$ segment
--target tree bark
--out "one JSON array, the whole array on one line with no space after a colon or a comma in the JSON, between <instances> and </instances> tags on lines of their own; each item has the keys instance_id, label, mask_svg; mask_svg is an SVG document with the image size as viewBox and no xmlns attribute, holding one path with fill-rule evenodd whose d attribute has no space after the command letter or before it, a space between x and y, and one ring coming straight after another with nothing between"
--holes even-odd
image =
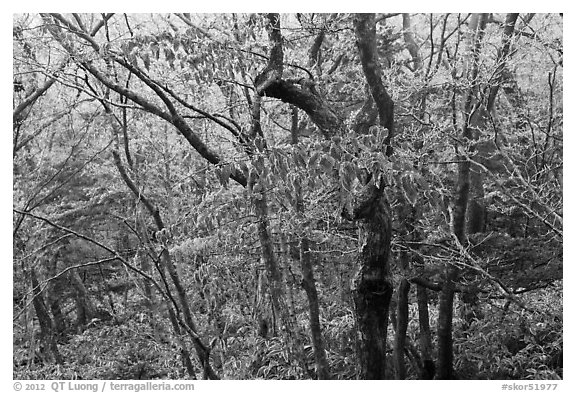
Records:
<instances>
[{"instance_id":1,"label":"tree bark","mask_svg":"<svg viewBox=\"0 0 576 393\"><path fill-rule=\"evenodd\" d=\"M506 65L506 61L510 54L513 35L514 35L514 30L519 14L517 13L509 13L506 17L502 39L502 46L498 50L496 62L497 67L490 84L489 92L486 106L489 114L494 108L496 98L505 75Z\"/></svg>"},{"instance_id":2,"label":"tree bark","mask_svg":"<svg viewBox=\"0 0 576 393\"><path fill-rule=\"evenodd\" d=\"M420 378L426 380L433 379L435 374L435 366L432 355L432 341L429 321L428 298L427 289L421 285L417 285L416 291L417 291L418 310L419 320L419 342L422 361L422 365Z\"/></svg>"},{"instance_id":3,"label":"tree bark","mask_svg":"<svg viewBox=\"0 0 576 393\"><path fill-rule=\"evenodd\" d=\"M361 245L359 257L360 269L354 280L353 296L356 309L356 315L359 334L360 360L360 374L363 379L384 379L386 366L386 349L388 316L393 287L389 264L391 237L391 217L388 204L382 188L378 188L374 185L368 185L354 208L354 219L360 220L360 239ZM384 142L387 156L393 153L390 145L394 130L394 103L382 84L380 64L377 56L375 18L375 14L357 14L354 18L355 33L363 71L378 112L380 125L388 129L388 136Z\"/></svg>"},{"instance_id":4,"label":"tree bark","mask_svg":"<svg viewBox=\"0 0 576 393\"><path fill-rule=\"evenodd\" d=\"M392 153L390 143L394 134L394 103L384 86L381 77L381 69L376 46L376 26L374 14L357 14L354 18L354 25L357 45L364 75L377 108L378 112L380 125L384 127L389 131L385 141L386 147L386 153L389 157Z\"/></svg>"},{"instance_id":5,"label":"tree bark","mask_svg":"<svg viewBox=\"0 0 576 393\"><path fill-rule=\"evenodd\" d=\"M379 194L372 185L371 195L369 199L359 205L355 211L354 219L360 221L360 251L358 258L359 270L353 282L353 294L358 332L358 337L360 372L361 379L384 379L386 371L386 348L389 307L393 291L393 285L391 280L388 261L390 249L391 231L391 223L388 205L384 196Z\"/></svg>"},{"instance_id":6,"label":"tree bark","mask_svg":"<svg viewBox=\"0 0 576 393\"><path fill-rule=\"evenodd\" d=\"M304 110L319 129L324 136L328 138L341 133L345 130L344 122L341 118L316 91L310 81L301 78L298 82L280 80L276 81L266 88L263 92L265 96L276 98L282 101L296 106L300 109Z\"/></svg>"},{"instance_id":7,"label":"tree bark","mask_svg":"<svg viewBox=\"0 0 576 393\"><path fill-rule=\"evenodd\" d=\"M402 380L406 379L406 370L404 354L406 342L406 337L409 314L408 316L409 309L408 296L410 288L410 284L406 278L402 278L398 290L397 313L397 322L395 335L394 352L394 359L396 375L396 379Z\"/></svg>"},{"instance_id":8,"label":"tree bark","mask_svg":"<svg viewBox=\"0 0 576 393\"><path fill-rule=\"evenodd\" d=\"M177 341L180 347L180 355L183 367L185 368L188 374L192 379L196 379L196 371L192 363L189 351L185 342L184 341L184 335L181 330L177 319L175 313L174 309L170 303L166 300L169 316L169 318L176 337L176 341Z\"/></svg>"},{"instance_id":9,"label":"tree bark","mask_svg":"<svg viewBox=\"0 0 576 393\"><path fill-rule=\"evenodd\" d=\"M409 13L402 13L403 25L403 37L406 44L406 47L409 52L412 59L412 65L414 72L421 68L422 62L419 51L411 26L411 17Z\"/></svg>"},{"instance_id":10,"label":"tree bark","mask_svg":"<svg viewBox=\"0 0 576 393\"><path fill-rule=\"evenodd\" d=\"M453 311L454 293L455 281L458 276L457 269L453 266L448 266L444 275L444 283L439 297L438 320L437 332L438 346L437 374L435 379L453 379L453 348L452 333Z\"/></svg>"}]
</instances>

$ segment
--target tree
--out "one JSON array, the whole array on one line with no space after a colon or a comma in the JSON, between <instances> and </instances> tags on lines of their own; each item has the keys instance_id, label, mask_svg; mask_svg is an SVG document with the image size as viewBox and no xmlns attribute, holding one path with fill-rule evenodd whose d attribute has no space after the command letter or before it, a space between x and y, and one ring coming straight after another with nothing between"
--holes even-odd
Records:
<instances>
[{"instance_id":1,"label":"tree","mask_svg":"<svg viewBox=\"0 0 576 393\"><path fill-rule=\"evenodd\" d=\"M522 347L532 354L559 357L562 337L539 333L538 317L552 332L562 329L553 305L559 300L550 289L561 285L562 205L562 53L560 16L537 14L139 14L60 14L16 15L14 25L14 276L22 279L14 286L15 363L36 364L35 369L14 371L33 378L46 370L31 355L37 347L46 364L58 361L58 352L77 348L78 359L63 360L64 365L81 363L84 378L280 378L445 379L530 374L532 369L558 374L558 366L517 367L525 356L518 350L532 335L539 346ZM481 360L480 348L503 361L495 368ZM549 292L539 311L530 306L539 294ZM115 339L127 343L118 354L111 351ZM41 332L41 345L34 344L34 331Z\"/></svg>"}]
</instances>

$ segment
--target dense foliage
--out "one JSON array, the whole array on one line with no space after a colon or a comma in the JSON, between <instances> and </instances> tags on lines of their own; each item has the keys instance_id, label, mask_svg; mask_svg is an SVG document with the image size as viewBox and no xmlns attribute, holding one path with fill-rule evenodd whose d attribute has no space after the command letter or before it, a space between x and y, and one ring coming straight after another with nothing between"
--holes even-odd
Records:
<instances>
[{"instance_id":1,"label":"dense foliage","mask_svg":"<svg viewBox=\"0 0 576 393\"><path fill-rule=\"evenodd\" d=\"M13 32L13 175L14 379L184 379L188 378L267 379L364 378L371 375L363 359L364 332L358 323L372 324L361 303L389 289L364 287L370 253L379 253L384 283L394 289L384 306L384 346L386 378L562 379L562 260L563 112L562 15L552 14L269 14L66 14L14 15ZM381 235L378 251L368 247L374 234ZM371 58L370 37L376 38Z\"/></svg>"}]
</instances>

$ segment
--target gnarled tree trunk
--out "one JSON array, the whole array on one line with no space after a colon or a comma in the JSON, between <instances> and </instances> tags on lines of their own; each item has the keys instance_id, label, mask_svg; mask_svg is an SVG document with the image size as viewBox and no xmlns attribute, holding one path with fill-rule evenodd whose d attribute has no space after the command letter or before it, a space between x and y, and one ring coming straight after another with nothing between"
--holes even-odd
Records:
<instances>
[{"instance_id":1,"label":"gnarled tree trunk","mask_svg":"<svg viewBox=\"0 0 576 393\"><path fill-rule=\"evenodd\" d=\"M361 250L359 256L360 269L354 280L353 296L355 304L359 335L360 359L360 374L363 379L384 379L386 372L386 347L389 306L393 291L389 262L391 235L391 216L388 204L382 188L372 185L366 188L366 194L362 196L354 210L354 218L360 221L360 232ZM385 142L386 155L392 155L390 143L394 130L394 105L382 82L380 64L376 48L376 26L374 14L357 14L354 18L355 34L363 71L378 112L379 124L389 130Z\"/></svg>"},{"instance_id":2,"label":"gnarled tree trunk","mask_svg":"<svg viewBox=\"0 0 576 393\"><path fill-rule=\"evenodd\" d=\"M358 353L360 364L360 378L365 379L384 379L386 367L386 346L389 308L393 290L388 260L390 251L391 229L391 223L388 205L385 197L372 186L370 191L370 198L359 204L352 217L360 222L360 252L358 256L358 263L360 267L353 281L353 294L358 332Z\"/></svg>"}]
</instances>

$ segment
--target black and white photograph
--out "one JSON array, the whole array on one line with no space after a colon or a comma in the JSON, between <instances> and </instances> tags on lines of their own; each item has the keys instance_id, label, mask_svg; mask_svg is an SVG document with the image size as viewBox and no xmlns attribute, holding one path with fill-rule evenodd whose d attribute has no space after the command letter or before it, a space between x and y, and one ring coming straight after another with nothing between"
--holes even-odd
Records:
<instances>
[{"instance_id":1,"label":"black and white photograph","mask_svg":"<svg viewBox=\"0 0 576 393\"><path fill-rule=\"evenodd\" d=\"M502 380L491 390L556 390L564 378L563 195L564 13L330 12L329 5L321 12L12 13L12 375L14 390L93 391L88 381L107 381L106 390L133 390L120 381L149 381L139 389L162 389L163 381L180 383L171 390L193 391L195 380ZM402 4L379 3L371 10L402 9Z\"/></svg>"}]
</instances>

